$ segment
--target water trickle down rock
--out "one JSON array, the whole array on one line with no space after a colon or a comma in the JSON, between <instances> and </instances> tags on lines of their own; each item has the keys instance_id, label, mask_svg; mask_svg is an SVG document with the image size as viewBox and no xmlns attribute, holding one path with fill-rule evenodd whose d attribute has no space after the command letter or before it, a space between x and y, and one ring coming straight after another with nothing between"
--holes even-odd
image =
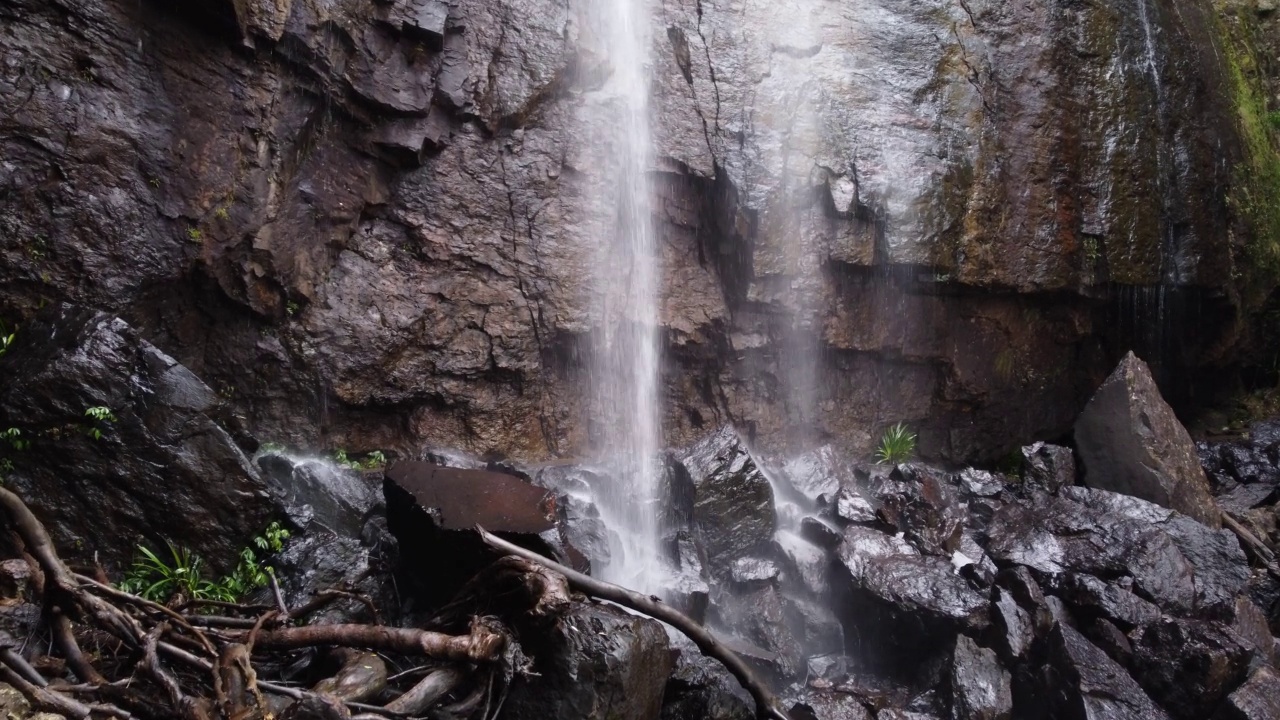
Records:
<instances>
[{"instance_id":1,"label":"water trickle down rock","mask_svg":"<svg viewBox=\"0 0 1280 720\"><path fill-rule=\"evenodd\" d=\"M304 528L314 522L338 536L359 538L366 521L383 507L383 499L380 485L357 470L340 467L331 462L318 459L296 459L282 453L266 452L257 457L256 462L273 495L285 509L286 513L295 524Z\"/></svg>"},{"instance_id":2,"label":"water trickle down rock","mask_svg":"<svg viewBox=\"0 0 1280 720\"><path fill-rule=\"evenodd\" d=\"M1147 365L1130 352L1097 391L1078 419L1075 428L1075 438L1085 471L1085 482L1092 487L1128 494L1179 511L1213 528L1221 526L1220 512L1211 495L1207 479L1190 436L1161 396Z\"/></svg>"}]
</instances>

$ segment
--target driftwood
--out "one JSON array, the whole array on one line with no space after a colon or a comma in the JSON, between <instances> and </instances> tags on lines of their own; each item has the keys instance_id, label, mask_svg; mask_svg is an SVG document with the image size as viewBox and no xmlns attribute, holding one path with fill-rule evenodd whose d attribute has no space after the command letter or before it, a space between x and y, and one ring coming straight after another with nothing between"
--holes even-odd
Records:
<instances>
[{"instance_id":1,"label":"driftwood","mask_svg":"<svg viewBox=\"0 0 1280 720\"><path fill-rule=\"evenodd\" d=\"M493 597L505 597L502 610L544 622L568 607L568 586L563 577L538 564L514 558L499 562L472 581L431 630L382 626L378 609L370 598L335 587L291 609L271 576L272 606L197 600L172 607L133 595L92 576L73 572L58 555L46 529L17 495L0 486L0 516L6 516L25 560L31 565L37 599L41 600L52 643L81 684L50 683L0 635L0 679L16 688L34 707L74 718L101 717L198 720L271 716L263 692L292 699L295 705L279 717L304 716L311 708L341 716L380 720L428 715L486 719L504 696L513 655L506 645L514 639L501 623L484 615L494 610ZM291 686L263 674L263 668L287 667L300 649L334 646L337 657L347 661L339 673L310 689ZM339 598L356 599L368 608L375 624L300 625L310 614ZM381 657L355 648L428 659L426 675L392 685Z\"/></svg>"},{"instance_id":2,"label":"driftwood","mask_svg":"<svg viewBox=\"0 0 1280 720\"><path fill-rule=\"evenodd\" d=\"M689 637L705 655L720 661L750 694L756 703L758 716L784 720L791 720L789 715L779 700L736 653L726 647L701 625L656 597L642 594L588 576L500 538L477 526L477 531L486 544L502 552L538 563L564 576L572 587L586 594L615 603L634 611L665 622Z\"/></svg>"}]
</instances>

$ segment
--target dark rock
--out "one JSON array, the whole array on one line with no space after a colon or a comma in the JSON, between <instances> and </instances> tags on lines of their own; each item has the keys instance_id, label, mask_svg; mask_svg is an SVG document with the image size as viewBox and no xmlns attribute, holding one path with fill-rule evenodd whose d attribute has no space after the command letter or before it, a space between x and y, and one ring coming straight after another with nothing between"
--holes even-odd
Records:
<instances>
[{"instance_id":1,"label":"dark rock","mask_svg":"<svg viewBox=\"0 0 1280 720\"><path fill-rule=\"evenodd\" d=\"M386 480L411 496L418 505L429 512L442 530L472 530L478 525L492 532L535 534L554 528L550 495L543 489L503 473L443 467L425 462L402 461L391 464L386 471Z\"/></svg>"},{"instance_id":2,"label":"dark rock","mask_svg":"<svg viewBox=\"0 0 1280 720\"><path fill-rule=\"evenodd\" d=\"M1159 392L1146 364L1130 352L1094 395L1076 423L1075 438L1085 471L1085 481L1089 486L1134 496L1183 513L1213 528L1221 527L1220 512L1213 500L1193 442Z\"/></svg>"},{"instance_id":3,"label":"dark rock","mask_svg":"<svg viewBox=\"0 0 1280 720\"><path fill-rule=\"evenodd\" d=\"M778 545L784 557L788 562L787 573L783 583L793 588L798 585L814 597L825 597L829 587L829 577L832 561L829 548L825 549L814 544L805 538L786 531L778 531L777 536Z\"/></svg>"},{"instance_id":4,"label":"dark rock","mask_svg":"<svg viewBox=\"0 0 1280 720\"><path fill-rule=\"evenodd\" d=\"M1000 635L1002 643L1001 651L1006 658L1015 660L1023 658L1029 650L1034 639L1034 629L1031 616L1017 604L1008 591L998 588L996 592L996 600L993 604L993 623Z\"/></svg>"},{"instance_id":5,"label":"dark rock","mask_svg":"<svg viewBox=\"0 0 1280 720\"><path fill-rule=\"evenodd\" d=\"M1124 667L1129 667L1133 660L1133 648L1128 636L1112 623L1104 618L1094 618L1080 629L1086 637L1098 647L1102 649L1109 657Z\"/></svg>"},{"instance_id":6,"label":"dark rock","mask_svg":"<svg viewBox=\"0 0 1280 720\"><path fill-rule=\"evenodd\" d=\"M1069 573L1056 590L1058 595L1075 607L1085 609L1129 629L1159 620L1161 613L1159 608L1116 584L1108 583L1089 575Z\"/></svg>"},{"instance_id":7,"label":"dark rock","mask_svg":"<svg viewBox=\"0 0 1280 720\"><path fill-rule=\"evenodd\" d=\"M839 560L856 582L861 581L872 559L900 555L919 555L918 551L909 543L899 537L866 527L858 526L849 526L843 532L843 538L838 550Z\"/></svg>"},{"instance_id":8,"label":"dark rock","mask_svg":"<svg viewBox=\"0 0 1280 720\"><path fill-rule=\"evenodd\" d=\"M283 551L272 558L284 599L290 608L299 607L326 590L340 589L365 595L373 602L384 622L392 622L400 614L399 597L392 576L396 560L395 540L384 529L373 544L366 544L357 539L337 535L321 530L313 530L303 536L289 540ZM312 624L370 623L376 619L365 603L349 598L339 598L309 617Z\"/></svg>"},{"instance_id":9,"label":"dark rock","mask_svg":"<svg viewBox=\"0 0 1280 720\"><path fill-rule=\"evenodd\" d=\"M744 592L721 593L716 596L710 608L712 624L732 630L732 634L763 651L758 658L771 674L780 679L793 679L804 671L805 650L788 617L788 603L776 587L766 586Z\"/></svg>"},{"instance_id":10,"label":"dark rock","mask_svg":"<svg viewBox=\"0 0 1280 720\"><path fill-rule=\"evenodd\" d=\"M735 584L744 585L769 584L775 582L779 576L778 564L771 560L757 557L738 558L733 562L730 571L730 578Z\"/></svg>"},{"instance_id":11,"label":"dark rock","mask_svg":"<svg viewBox=\"0 0 1280 720\"><path fill-rule=\"evenodd\" d=\"M692 642L681 636L673 640L673 653L677 654L674 670L668 680L663 697L661 720L751 720L756 717L753 701L732 675L717 661L703 655Z\"/></svg>"},{"instance_id":12,"label":"dark rock","mask_svg":"<svg viewBox=\"0 0 1280 720\"><path fill-rule=\"evenodd\" d=\"M1131 578L1134 593L1170 612L1218 612L1232 603L1247 579L1247 561L1234 536L1224 530L1216 531L1154 504L1123 495L1081 487L1063 488L1058 497L1043 496L1003 508L989 527L988 551L998 563L1023 564L1046 576L1073 571L1105 578Z\"/></svg>"},{"instance_id":13,"label":"dark rock","mask_svg":"<svg viewBox=\"0 0 1280 720\"><path fill-rule=\"evenodd\" d=\"M666 631L656 621L630 614L610 605L591 603L574 603L569 612L542 638L521 637L525 650L534 661L534 675L517 678L512 684L502 716L511 720L545 720L549 718L581 718L585 720L652 720L662 711L664 690L673 666Z\"/></svg>"},{"instance_id":14,"label":"dark rock","mask_svg":"<svg viewBox=\"0 0 1280 720\"><path fill-rule=\"evenodd\" d=\"M783 599L785 620L799 643L804 654L810 657L827 655L845 651L843 628L835 613L827 604L796 597L785 596Z\"/></svg>"},{"instance_id":15,"label":"dark rock","mask_svg":"<svg viewBox=\"0 0 1280 720\"><path fill-rule=\"evenodd\" d=\"M359 471L340 467L328 461L319 459L296 459L277 452L268 452L257 457L256 462L273 495L298 527L306 527L313 522L335 534L358 538L365 523L372 514L382 509L383 499L380 484L372 481Z\"/></svg>"},{"instance_id":16,"label":"dark rock","mask_svg":"<svg viewBox=\"0 0 1280 720\"><path fill-rule=\"evenodd\" d=\"M1182 720L1202 720L1211 716L1221 701L1247 677L1251 652L1230 629L1212 623L1167 618L1140 628L1131 635L1133 652L1132 667L1134 676L1151 697L1155 698L1175 718Z\"/></svg>"},{"instance_id":17,"label":"dark rock","mask_svg":"<svg viewBox=\"0 0 1280 720\"><path fill-rule=\"evenodd\" d=\"M950 644L955 635L964 632L980 633L989 623L986 598L974 591L945 559L908 554L887 554L863 558L853 563L845 562L851 574L837 590L836 607L851 643L876 665L891 673L919 673L924 659Z\"/></svg>"},{"instance_id":18,"label":"dark rock","mask_svg":"<svg viewBox=\"0 0 1280 720\"><path fill-rule=\"evenodd\" d=\"M970 468L966 468L956 474L956 479L963 492L972 497L991 498L999 495L1005 488L1003 480L992 472Z\"/></svg>"},{"instance_id":19,"label":"dark rock","mask_svg":"<svg viewBox=\"0 0 1280 720\"><path fill-rule=\"evenodd\" d=\"M1009 673L1000 666L995 652L981 647L968 637L961 635L956 638L952 661L950 678L953 702L953 710L956 720L1007 720L1012 716L1013 702Z\"/></svg>"},{"instance_id":20,"label":"dark rock","mask_svg":"<svg viewBox=\"0 0 1280 720\"><path fill-rule=\"evenodd\" d=\"M1264 663L1275 666L1280 664L1277 642L1270 629L1266 614L1253 602L1248 597L1241 595L1235 600L1235 612L1231 622L1231 629L1235 634L1252 652L1257 659Z\"/></svg>"},{"instance_id":21,"label":"dark rock","mask_svg":"<svg viewBox=\"0 0 1280 720\"><path fill-rule=\"evenodd\" d=\"M846 486L841 488L835 496L835 503L834 508L836 517L847 523L874 523L877 519L875 507L857 491L851 487Z\"/></svg>"},{"instance_id":22,"label":"dark rock","mask_svg":"<svg viewBox=\"0 0 1280 720\"><path fill-rule=\"evenodd\" d=\"M772 541L776 525L771 486L732 427L724 427L693 446L684 454L683 461L695 486L696 497L693 507L693 518L701 546L705 551L708 569L713 575L727 573L735 559L760 551Z\"/></svg>"},{"instance_id":23,"label":"dark rock","mask_svg":"<svg viewBox=\"0 0 1280 720\"><path fill-rule=\"evenodd\" d=\"M1280 675L1272 668L1260 665L1252 674L1246 682L1230 694L1222 716L1224 720L1273 720L1280 717Z\"/></svg>"},{"instance_id":24,"label":"dark rock","mask_svg":"<svg viewBox=\"0 0 1280 720\"><path fill-rule=\"evenodd\" d=\"M1100 720L1166 720L1170 717L1152 701L1138 684L1125 670L1071 626L1059 620L1054 626L1049 638L1047 657L1055 672L1041 675L1041 685L1034 694L1023 698L1015 696L1015 706L1033 708L1049 706L1048 717L1096 718Z\"/></svg>"},{"instance_id":25,"label":"dark rock","mask_svg":"<svg viewBox=\"0 0 1280 720\"><path fill-rule=\"evenodd\" d=\"M594 500L597 492L605 480L593 471L575 466L548 466L538 470L533 479L533 484L555 492L555 509L557 525L565 541L585 555L593 567L602 567L608 564L611 557L611 544L610 534L614 531L607 527Z\"/></svg>"},{"instance_id":26,"label":"dark rock","mask_svg":"<svg viewBox=\"0 0 1280 720\"><path fill-rule=\"evenodd\" d=\"M830 496L834 495L838 489L852 482L854 477L854 466L849 460L850 455L831 445L824 445L814 449L788 457L780 463L780 470L790 485L804 497L812 501L823 495Z\"/></svg>"},{"instance_id":27,"label":"dark rock","mask_svg":"<svg viewBox=\"0 0 1280 720\"><path fill-rule=\"evenodd\" d=\"M668 602L701 623L705 618L709 602L710 590L708 575L703 566L694 540L688 531L680 531L676 536L675 561L670 569L674 576L667 581L665 589Z\"/></svg>"},{"instance_id":28,"label":"dark rock","mask_svg":"<svg viewBox=\"0 0 1280 720\"><path fill-rule=\"evenodd\" d=\"M398 541L405 564L398 571L401 589L433 606L448 602L464 583L497 557L474 531L475 525L571 566L576 561L559 542L555 530L554 494L508 474L481 470L448 468L421 461L393 462L386 472L384 482L388 528Z\"/></svg>"},{"instance_id":29,"label":"dark rock","mask_svg":"<svg viewBox=\"0 0 1280 720\"><path fill-rule=\"evenodd\" d=\"M1076 478L1076 465L1072 449L1038 442L1020 449L1024 462L1024 482L1037 486L1051 493L1055 493L1062 487L1074 485Z\"/></svg>"},{"instance_id":30,"label":"dark rock","mask_svg":"<svg viewBox=\"0 0 1280 720\"><path fill-rule=\"evenodd\" d=\"M140 542L155 548L170 542L196 552L217 570L229 570L250 538L264 529L275 509L256 470L216 420L220 405L218 395L185 367L144 340L125 321L83 308L63 304L23 328L12 348L0 360L0 374L21 380L0 387L0 426L21 428L31 447L10 457L15 468L5 481L45 524L63 557L120 567L130 563ZM86 408L108 407L114 419L98 421L86 417Z\"/></svg>"}]
</instances>

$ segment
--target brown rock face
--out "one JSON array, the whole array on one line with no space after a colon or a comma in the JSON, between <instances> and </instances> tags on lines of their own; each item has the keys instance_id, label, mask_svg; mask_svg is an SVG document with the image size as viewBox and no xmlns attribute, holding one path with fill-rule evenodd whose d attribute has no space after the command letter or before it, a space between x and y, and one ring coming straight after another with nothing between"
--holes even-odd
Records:
<instances>
[{"instance_id":1,"label":"brown rock face","mask_svg":"<svg viewBox=\"0 0 1280 720\"><path fill-rule=\"evenodd\" d=\"M600 4L552 0L385 0L194 0L178 3L126 0L4 0L0 81L0 318L22 321L47 301L70 300L119 315L228 399L261 438L293 445L418 450L426 444L529 459L589 454L593 439L586 354L600 328L591 281L596 252L614 219L600 201L615 186L616 132L590 126L579 109L609 104L607 49L590 28ZM672 0L651 4L654 223L661 251L665 442L680 446L727 422L745 429L761 447L824 435L853 452L869 451L882 428L902 419L919 434L921 454L968 460L1064 432L1121 351L1138 345L1165 371L1187 373L1232 351L1240 314L1233 282L1244 237L1227 197L1242 150L1212 0L1026 4L876 0L856 3Z\"/></svg>"},{"instance_id":2,"label":"brown rock face","mask_svg":"<svg viewBox=\"0 0 1280 720\"><path fill-rule=\"evenodd\" d=\"M1075 441L1085 469L1084 482L1093 487L1134 496L1183 513L1215 529L1220 526L1220 512L1210 493L1208 481L1200 464L1193 441L1160 394L1146 364L1130 352L1091 399L1075 425Z\"/></svg>"}]
</instances>

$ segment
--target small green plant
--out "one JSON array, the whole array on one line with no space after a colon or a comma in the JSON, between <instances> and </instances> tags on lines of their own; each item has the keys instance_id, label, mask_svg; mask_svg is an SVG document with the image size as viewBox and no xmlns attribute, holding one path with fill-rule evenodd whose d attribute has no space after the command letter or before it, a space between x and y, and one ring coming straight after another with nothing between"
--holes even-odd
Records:
<instances>
[{"instance_id":1,"label":"small green plant","mask_svg":"<svg viewBox=\"0 0 1280 720\"><path fill-rule=\"evenodd\" d=\"M186 232L190 241L195 242L200 242L202 238L202 232L199 228L193 227L189 227Z\"/></svg>"},{"instance_id":2,"label":"small green plant","mask_svg":"<svg viewBox=\"0 0 1280 720\"><path fill-rule=\"evenodd\" d=\"M904 424L899 422L886 430L875 453L875 460L877 464L898 464L907 460L914 454L916 443L916 435L908 430Z\"/></svg>"},{"instance_id":3,"label":"small green plant","mask_svg":"<svg viewBox=\"0 0 1280 720\"><path fill-rule=\"evenodd\" d=\"M103 426L115 422L116 418L108 406L94 406L86 409L85 416L92 419L95 423L86 429L87 433L96 440L100 440L104 435L104 430Z\"/></svg>"},{"instance_id":4,"label":"small green plant","mask_svg":"<svg viewBox=\"0 0 1280 720\"><path fill-rule=\"evenodd\" d=\"M203 561L189 550L167 543L170 559L162 559L155 553L144 546L138 545L139 555L121 583L121 589L155 602L166 602L178 594L189 600L208 600L235 601L228 589L202 577Z\"/></svg>"},{"instance_id":5,"label":"small green plant","mask_svg":"<svg viewBox=\"0 0 1280 720\"><path fill-rule=\"evenodd\" d=\"M263 564L253 547L245 547L240 553L240 560L233 572L217 581L205 579L202 575L203 561L188 550L168 543L169 559L162 559L154 552L143 546L138 547L139 554L133 565L119 585L121 589L155 602L166 602L178 594L189 600L210 600L233 602L250 592L269 583L274 569ZM254 538L253 543L261 552L273 554L279 552L290 533L277 522L272 522L262 534Z\"/></svg>"},{"instance_id":6,"label":"small green plant","mask_svg":"<svg viewBox=\"0 0 1280 720\"><path fill-rule=\"evenodd\" d=\"M366 454L363 459L356 459L350 458L344 449L338 448L331 453L335 464L348 469L367 470L377 469L386 465L387 460L385 454L379 450L375 450Z\"/></svg>"},{"instance_id":7,"label":"small green plant","mask_svg":"<svg viewBox=\"0 0 1280 720\"><path fill-rule=\"evenodd\" d=\"M300 308L300 304L296 301L291 300L286 303L286 311L289 316L294 316L298 312Z\"/></svg>"},{"instance_id":8,"label":"small green plant","mask_svg":"<svg viewBox=\"0 0 1280 720\"><path fill-rule=\"evenodd\" d=\"M224 205L223 206L219 206L215 209L214 214L215 218L222 220L227 220L229 216L228 208Z\"/></svg>"},{"instance_id":9,"label":"small green plant","mask_svg":"<svg viewBox=\"0 0 1280 720\"><path fill-rule=\"evenodd\" d=\"M0 440L7 441L14 450L21 451L27 449L30 445L30 441L23 438L19 428L11 427L0 432Z\"/></svg>"},{"instance_id":10,"label":"small green plant","mask_svg":"<svg viewBox=\"0 0 1280 720\"><path fill-rule=\"evenodd\" d=\"M0 356L3 356L9 349L15 339L16 333L14 332L6 332L6 328L2 322L0 322Z\"/></svg>"},{"instance_id":11,"label":"small green plant","mask_svg":"<svg viewBox=\"0 0 1280 720\"><path fill-rule=\"evenodd\" d=\"M1280 130L1280 111L1272 111L1267 114L1269 124L1275 129Z\"/></svg>"}]
</instances>

